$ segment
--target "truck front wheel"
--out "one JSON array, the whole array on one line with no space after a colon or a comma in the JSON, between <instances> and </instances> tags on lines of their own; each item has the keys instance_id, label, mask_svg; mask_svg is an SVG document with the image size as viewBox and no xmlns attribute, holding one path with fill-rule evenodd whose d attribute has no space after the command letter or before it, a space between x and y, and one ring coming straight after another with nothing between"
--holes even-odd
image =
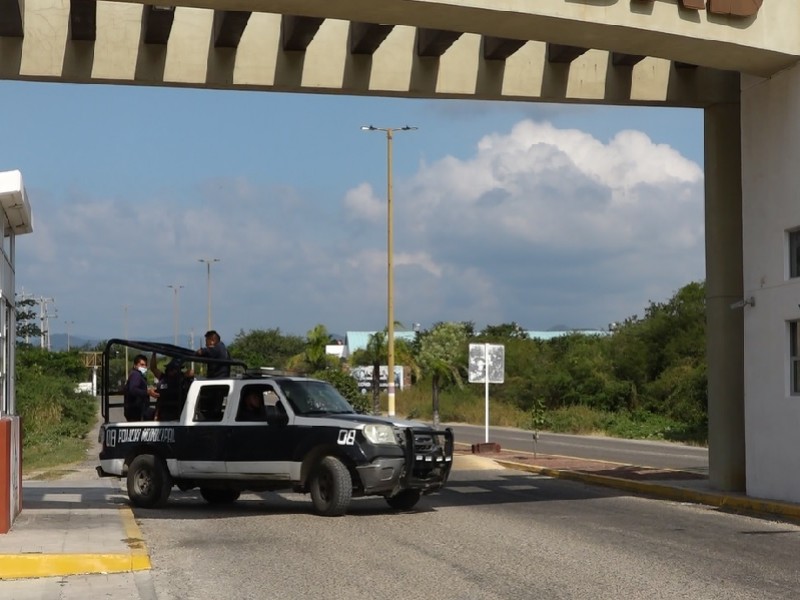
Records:
<instances>
[{"instance_id":1,"label":"truck front wheel","mask_svg":"<svg viewBox=\"0 0 800 600\"><path fill-rule=\"evenodd\" d=\"M170 493L172 484L169 473L162 459L150 454L137 455L128 467L127 478L127 489L129 498L136 507L151 508L161 506L166 503Z\"/></svg>"},{"instance_id":2,"label":"truck front wheel","mask_svg":"<svg viewBox=\"0 0 800 600\"><path fill-rule=\"evenodd\" d=\"M315 511L324 516L339 516L344 514L349 506L352 495L352 480L348 469L337 457L327 456L317 466L312 476L310 484L310 492Z\"/></svg>"}]
</instances>

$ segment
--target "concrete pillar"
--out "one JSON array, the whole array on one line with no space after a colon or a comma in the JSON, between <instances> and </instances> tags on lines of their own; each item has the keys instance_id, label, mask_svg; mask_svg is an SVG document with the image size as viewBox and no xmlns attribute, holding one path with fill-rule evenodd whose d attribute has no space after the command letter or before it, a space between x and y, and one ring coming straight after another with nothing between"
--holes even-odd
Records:
<instances>
[{"instance_id":1,"label":"concrete pillar","mask_svg":"<svg viewBox=\"0 0 800 600\"><path fill-rule=\"evenodd\" d=\"M743 299L741 147L740 104L722 104L706 108L704 123L705 145L705 205L706 283L709 443L709 476L712 487L724 491L746 491L743 358L744 352L743 309L731 309L731 304Z\"/></svg>"},{"instance_id":2,"label":"concrete pillar","mask_svg":"<svg viewBox=\"0 0 800 600\"><path fill-rule=\"evenodd\" d=\"M2 416L0 420L0 534L7 533L10 529L15 519L21 510L22 494L21 445L21 434L20 417Z\"/></svg>"}]
</instances>

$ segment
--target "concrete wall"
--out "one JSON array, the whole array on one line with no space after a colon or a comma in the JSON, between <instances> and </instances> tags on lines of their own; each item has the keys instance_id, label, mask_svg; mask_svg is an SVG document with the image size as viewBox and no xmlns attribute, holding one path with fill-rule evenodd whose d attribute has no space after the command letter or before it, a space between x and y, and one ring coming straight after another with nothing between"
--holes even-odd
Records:
<instances>
[{"instance_id":1,"label":"concrete wall","mask_svg":"<svg viewBox=\"0 0 800 600\"><path fill-rule=\"evenodd\" d=\"M753 296L756 306L744 306L744 366L745 426L747 493L751 496L800 502L800 397L790 395L790 374L788 321L800 319L800 279L789 279L787 230L800 227L800 121L797 116L800 105L800 69L796 66L768 79L744 78L742 84L743 285L745 298Z\"/></svg>"}]
</instances>

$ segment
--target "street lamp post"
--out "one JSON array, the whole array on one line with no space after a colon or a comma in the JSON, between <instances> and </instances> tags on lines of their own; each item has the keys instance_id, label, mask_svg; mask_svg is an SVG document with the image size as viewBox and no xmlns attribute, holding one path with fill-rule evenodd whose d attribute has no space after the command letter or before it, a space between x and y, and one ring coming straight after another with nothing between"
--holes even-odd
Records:
<instances>
[{"instance_id":1,"label":"street lamp post","mask_svg":"<svg viewBox=\"0 0 800 600\"><path fill-rule=\"evenodd\" d=\"M179 322L179 309L178 296L179 290L183 288L183 285L168 285L167 287L173 290L174 300L174 317L173 321L174 329L174 345L178 346Z\"/></svg>"},{"instance_id":2,"label":"street lamp post","mask_svg":"<svg viewBox=\"0 0 800 600\"><path fill-rule=\"evenodd\" d=\"M123 305L124 313L124 339L128 340L128 311L129 305ZM125 346L125 364L127 370L129 363L129 351L127 343Z\"/></svg>"},{"instance_id":3,"label":"street lamp post","mask_svg":"<svg viewBox=\"0 0 800 600\"><path fill-rule=\"evenodd\" d=\"M67 337L67 350L69 353L71 346L70 341L70 328L74 323L74 321L65 321Z\"/></svg>"},{"instance_id":4,"label":"street lamp post","mask_svg":"<svg viewBox=\"0 0 800 600\"><path fill-rule=\"evenodd\" d=\"M393 220L392 147L393 134L397 131L415 131L417 127L407 126L396 128L381 128L371 125L360 127L365 131L380 131L385 132L387 141L387 314L387 325L388 407L388 416L395 416L394 336L394 303L393 280Z\"/></svg>"},{"instance_id":5,"label":"street lamp post","mask_svg":"<svg viewBox=\"0 0 800 600\"><path fill-rule=\"evenodd\" d=\"M211 264L215 262L220 262L220 259L216 258L202 258L197 261L206 264L207 268L207 305L208 309L207 318L207 329L211 331L211 325L212 321L211 316Z\"/></svg>"}]
</instances>

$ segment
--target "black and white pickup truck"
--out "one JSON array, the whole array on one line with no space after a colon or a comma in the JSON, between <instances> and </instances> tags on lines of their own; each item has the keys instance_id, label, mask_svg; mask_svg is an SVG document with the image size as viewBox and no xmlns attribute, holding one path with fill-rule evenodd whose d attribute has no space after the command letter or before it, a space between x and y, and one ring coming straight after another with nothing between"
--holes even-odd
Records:
<instances>
[{"instance_id":1,"label":"black and white pickup truck","mask_svg":"<svg viewBox=\"0 0 800 600\"><path fill-rule=\"evenodd\" d=\"M174 485L183 491L197 488L208 503L226 503L236 501L242 491L270 491L289 490L310 494L315 512L330 516L345 514L353 496L383 496L391 508L408 511L424 495L440 489L446 482L452 465L454 441L452 429L436 430L422 423L358 414L329 382L275 374L268 371L248 371L223 379L194 379L188 386L180 418L175 421L116 422L110 418L122 405L122 398L112 399L108 364L116 346L126 345L137 350L201 362L219 362L197 357L188 349L166 344L110 339L103 355L103 424L100 431L99 475L126 478L129 498L137 507L156 507L165 504Z\"/></svg>"}]
</instances>

